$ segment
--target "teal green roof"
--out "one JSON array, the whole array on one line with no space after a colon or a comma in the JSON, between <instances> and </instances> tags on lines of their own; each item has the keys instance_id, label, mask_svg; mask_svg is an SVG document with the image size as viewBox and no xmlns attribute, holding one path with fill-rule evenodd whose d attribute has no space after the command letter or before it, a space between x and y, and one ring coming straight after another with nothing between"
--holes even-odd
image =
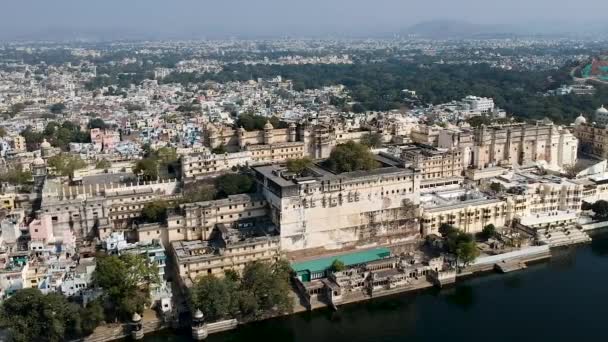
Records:
<instances>
[{"instance_id":1,"label":"teal green roof","mask_svg":"<svg viewBox=\"0 0 608 342\"><path fill-rule=\"evenodd\" d=\"M390 250L387 248L378 248L369 250L346 254L312 260L301 262L295 262L290 265L295 272L302 272L307 271L312 273L323 272L329 269L334 260L339 260L343 262L345 266L349 266L362 264L382 259L386 257L390 256Z\"/></svg>"}]
</instances>

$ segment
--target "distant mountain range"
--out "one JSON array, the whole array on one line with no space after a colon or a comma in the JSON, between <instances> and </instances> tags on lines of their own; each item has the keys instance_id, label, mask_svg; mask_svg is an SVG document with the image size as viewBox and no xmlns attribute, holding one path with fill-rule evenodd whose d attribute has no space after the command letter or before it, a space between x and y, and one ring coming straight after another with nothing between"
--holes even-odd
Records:
<instances>
[{"instance_id":1,"label":"distant mountain range","mask_svg":"<svg viewBox=\"0 0 608 342\"><path fill-rule=\"evenodd\" d=\"M487 38L513 36L518 35L515 28L505 25L498 25L476 24L464 21L452 20L435 20L418 23L404 30L401 34L412 35L423 38L442 39L480 38Z\"/></svg>"}]
</instances>

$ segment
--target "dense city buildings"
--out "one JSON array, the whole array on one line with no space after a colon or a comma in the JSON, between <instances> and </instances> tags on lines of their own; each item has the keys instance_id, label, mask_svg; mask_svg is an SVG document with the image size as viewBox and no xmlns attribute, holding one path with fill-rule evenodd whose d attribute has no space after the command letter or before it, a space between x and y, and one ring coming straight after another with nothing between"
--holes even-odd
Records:
<instances>
[{"instance_id":1,"label":"dense city buildings","mask_svg":"<svg viewBox=\"0 0 608 342\"><path fill-rule=\"evenodd\" d=\"M307 40L247 41L74 43L69 45L10 43L0 47L0 185L0 301L7 301L28 289L60 294L85 309L101 302L118 313L112 320L130 321L135 328L153 316L167 326L191 311L196 332L218 323L237 326L237 322L326 306L335 306L393 292L452 283L462 274L521 266L521 262L549 256L551 247L589 241L588 231L605 226L600 204L607 200L608 112L599 102L607 91L602 84L582 84L571 67L598 53L601 43L584 41L575 49L566 41L545 39L503 39L453 42L398 38L382 40ZM234 299L230 312L214 313L204 292L211 288ZM258 301L255 292L243 287L256 285L268 292ZM570 100L561 113L551 106Z\"/></svg>"}]
</instances>

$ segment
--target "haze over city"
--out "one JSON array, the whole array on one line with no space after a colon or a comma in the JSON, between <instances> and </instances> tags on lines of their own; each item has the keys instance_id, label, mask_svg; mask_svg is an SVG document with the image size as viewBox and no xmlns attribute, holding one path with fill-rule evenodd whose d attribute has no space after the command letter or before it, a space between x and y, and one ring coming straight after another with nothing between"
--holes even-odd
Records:
<instances>
[{"instance_id":1,"label":"haze over city","mask_svg":"<svg viewBox=\"0 0 608 342\"><path fill-rule=\"evenodd\" d=\"M493 1L473 0L456 1L446 0L417 1L411 0L327 0L291 1L269 0L252 1L248 0L209 1L187 0L168 1L158 0L136 0L132 1L112 0L96 2L74 0L52 1L41 0L21 1L9 1L4 3L0 16L0 39L29 38L94 36L121 37L195 38L236 36L241 37L318 36L375 36L399 33L418 23L429 21L446 20L488 25L500 25L506 33L606 33L608 29L605 19L608 8L607 2L599 0L568 1L536 0Z\"/></svg>"},{"instance_id":2,"label":"haze over city","mask_svg":"<svg viewBox=\"0 0 608 342\"><path fill-rule=\"evenodd\" d=\"M0 342L38 341L249 342L252 338L283 342L604 341L608 266L608 25L608 0L297 0L0 0Z\"/></svg>"}]
</instances>

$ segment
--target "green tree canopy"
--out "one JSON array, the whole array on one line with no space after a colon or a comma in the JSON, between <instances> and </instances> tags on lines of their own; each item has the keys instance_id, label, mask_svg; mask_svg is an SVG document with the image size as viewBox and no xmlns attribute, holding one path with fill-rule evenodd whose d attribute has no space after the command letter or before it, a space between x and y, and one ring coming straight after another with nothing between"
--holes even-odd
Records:
<instances>
[{"instance_id":1,"label":"green tree canopy","mask_svg":"<svg viewBox=\"0 0 608 342\"><path fill-rule=\"evenodd\" d=\"M440 234L444 237L446 237L451 233L457 232L457 229L453 226L447 223L442 223L439 228L438 230Z\"/></svg>"},{"instance_id":2,"label":"green tree canopy","mask_svg":"<svg viewBox=\"0 0 608 342\"><path fill-rule=\"evenodd\" d=\"M13 117L20 113L25 109L26 105L23 103L18 103L11 105L11 106L9 110L9 114L12 118Z\"/></svg>"},{"instance_id":3,"label":"green tree canopy","mask_svg":"<svg viewBox=\"0 0 608 342\"><path fill-rule=\"evenodd\" d=\"M90 135L88 131L82 131L79 126L69 121L65 121L61 124L53 121L48 123L43 132L39 132L33 131L32 127L28 126L21 134L25 139L28 150L34 150L38 148L41 142L45 139L53 145L60 148L65 151L67 151L70 143L86 143L90 142Z\"/></svg>"},{"instance_id":4,"label":"green tree canopy","mask_svg":"<svg viewBox=\"0 0 608 342\"><path fill-rule=\"evenodd\" d=\"M479 251L476 245L473 235L468 233L465 233L448 224L443 224L440 227L440 232L446 240L446 245L448 252L456 254L460 262L467 264L473 262L479 254Z\"/></svg>"},{"instance_id":5,"label":"green tree canopy","mask_svg":"<svg viewBox=\"0 0 608 342\"><path fill-rule=\"evenodd\" d=\"M49 109L53 114L59 114L63 112L66 108L65 104L61 103L57 103L50 106Z\"/></svg>"},{"instance_id":6,"label":"green tree canopy","mask_svg":"<svg viewBox=\"0 0 608 342\"><path fill-rule=\"evenodd\" d=\"M107 128L107 126L104 120L100 118L94 118L90 120L89 119L88 127L89 129L100 128L98 129L103 129Z\"/></svg>"},{"instance_id":7,"label":"green tree canopy","mask_svg":"<svg viewBox=\"0 0 608 342\"><path fill-rule=\"evenodd\" d=\"M290 312L293 308L293 302L289 294L290 290L288 275L273 271L270 265L266 263L256 261L246 265L242 277L242 285L243 289L248 289L254 295L257 300L257 306L262 310L272 310L276 308L279 312Z\"/></svg>"},{"instance_id":8,"label":"green tree canopy","mask_svg":"<svg viewBox=\"0 0 608 342\"><path fill-rule=\"evenodd\" d=\"M176 149L171 147L162 147L160 148L154 152L154 154L159 160L162 163L168 164L176 162L178 159L177 152L176 154Z\"/></svg>"},{"instance_id":9,"label":"green tree canopy","mask_svg":"<svg viewBox=\"0 0 608 342\"><path fill-rule=\"evenodd\" d=\"M216 187L218 190L218 195L222 197L237 194L252 192L254 189L255 184L250 176L246 174L226 174L216 178Z\"/></svg>"},{"instance_id":10,"label":"green tree canopy","mask_svg":"<svg viewBox=\"0 0 608 342\"><path fill-rule=\"evenodd\" d=\"M105 299L112 310L115 318L128 320L134 312L142 313L145 305L149 304L150 298L149 294L151 286L160 282L157 266L149 261L147 255L124 254L119 256L108 256L104 255L97 258L97 265L93 277L93 284L103 289Z\"/></svg>"},{"instance_id":11,"label":"green tree canopy","mask_svg":"<svg viewBox=\"0 0 608 342\"><path fill-rule=\"evenodd\" d=\"M591 208L595 214L595 217L600 220L607 220L608 218L608 201L603 200L599 200L594 203Z\"/></svg>"},{"instance_id":12,"label":"green tree canopy","mask_svg":"<svg viewBox=\"0 0 608 342\"><path fill-rule=\"evenodd\" d=\"M198 278L191 290L190 303L193 308L201 309L206 316L213 320L231 317L242 317L246 318L259 317L269 313L284 313L293 311L293 300L290 294L290 279L291 269L288 262L279 260L272 265L257 261L246 265L240 278L237 272L227 271L224 278L218 278L213 275L206 275Z\"/></svg>"},{"instance_id":13,"label":"green tree canopy","mask_svg":"<svg viewBox=\"0 0 608 342\"><path fill-rule=\"evenodd\" d=\"M383 138L382 134L377 132L373 132L368 134L363 137L361 143L371 148L374 148L381 147L383 143Z\"/></svg>"},{"instance_id":14,"label":"green tree canopy","mask_svg":"<svg viewBox=\"0 0 608 342\"><path fill-rule=\"evenodd\" d=\"M86 164L81 158L75 155L71 155L66 153L61 153L51 157L48 161L48 166L55 169L56 173L62 176L72 176L75 170L85 168Z\"/></svg>"},{"instance_id":15,"label":"green tree canopy","mask_svg":"<svg viewBox=\"0 0 608 342\"><path fill-rule=\"evenodd\" d=\"M158 179L158 174L159 176L158 170L159 164L157 158L146 158L137 161L133 169L134 174L139 176L145 181L149 181Z\"/></svg>"},{"instance_id":16,"label":"green tree canopy","mask_svg":"<svg viewBox=\"0 0 608 342\"><path fill-rule=\"evenodd\" d=\"M462 241L457 244L456 250L456 254L458 257L459 261L466 265L472 263L479 256L480 252L476 245L475 241Z\"/></svg>"},{"instance_id":17,"label":"green tree canopy","mask_svg":"<svg viewBox=\"0 0 608 342\"><path fill-rule=\"evenodd\" d=\"M338 173L362 170L370 170L378 167L378 163L375 159L373 155L365 145L350 141L346 143L337 145L331 153L329 157L325 162L326 167L327 167L334 172Z\"/></svg>"},{"instance_id":18,"label":"green tree canopy","mask_svg":"<svg viewBox=\"0 0 608 342\"><path fill-rule=\"evenodd\" d=\"M191 300L197 308L204 312L208 319L212 321L224 318L229 315L231 306L231 298L232 294L228 285L226 279L220 279L211 274L198 279L191 291Z\"/></svg>"},{"instance_id":19,"label":"green tree canopy","mask_svg":"<svg viewBox=\"0 0 608 342\"><path fill-rule=\"evenodd\" d=\"M481 233L481 234L485 240L492 238L497 235L496 227L492 224L487 224L483 229Z\"/></svg>"},{"instance_id":20,"label":"green tree canopy","mask_svg":"<svg viewBox=\"0 0 608 342\"><path fill-rule=\"evenodd\" d=\"M288 159L286 163L286 166L289 172L292 172L297 174L301 174L306 168L312 164L312 160L311 159L307 157L302 157L304 158L294 159Z\"/></svg>"},{"instance_id":21,"label":"green tree canopy","mask_svg":"<svg viewBox=\"0 0 608 342\"><path fill-rule=\"evenodd\" d=\"M334 272L339 272L345 270L346 268L345 264L341 261L337 259L335 259L332 263L330 267L331 271Z\"/></svg>"},{"instance_id":22,"label":"green tree canopy","mask_svg":"<svg viewBox=\"0 0 608 342\"><path fill-rule=\"evenodd\" d=\"M215 185L211 183L204 181L199 181L194 183L190 184L183 190L182 199L182 203L189 203L205 201L213 200L216 196L218 192Z\"/></svg>"},{"instance_id":23,"label":"green tree canopy","mask_svg":"<svg viewBox=\"0 0 608 342\"><path fill-rule=\"evenodd\" d=\"M497 182L492 182L490 185L490 189L495 192L498 193L502 192L504 189L503 185Z\"/></svg>"},{"instance_id":24,"label":"green tree canopy","mask_svg":"<svg viewBox=\"0 0 608 342\"><path fill-rule=\"evenodd\" d=\"M236 124L237 128L243 127L246 131L263 130L265 125L268 120L273 126L273 128L287 128L288 124L275 117L276 116L268 117L246 113L242 113L238 118Z\"/></svg>"},{"instance_id":25,"label":"green tree canopy","mask_svg":"<svg viewBox=\"0 0 608 342\"><path fill-rule=\"evenodd\" d=\"M154 223L156 222L160 223L166 221L167 215L168 204L166 201L159 200L148 203L146 203L141 213L141 219L146 222Z\"/></svg>"},{"instance_id":26,"label":"green tree canopy","mask_svg":"<svg viewBox=\"0 0 608 342\"><path fill-rule=\"evenodd\" d=\"M38 289L30 288L17 291L13 296L4 301L0 309L0 326L8 330L11 341L20 342L38 341L45 342L57 342L74 339L90 334L97 325L101 322L101 318L97 315L99 309L92 306L83 309L76 304L70 302L63 295L55 293L44 295Z\"/></svg>"},{"instance_id":27,"label":"green tree canopy","mask_svg":"<svg viewBox=\"0 0 608 342\"><path fill-rule=\"evenodd\" d=\"M212 149L211 152L214 154L223 154L227 153L227 150L224 144L222 144L217 147Z\"/></svg>"},{"instance_id":28,"label":"green tree canopy","mask_svg":"<svg viewBox=\"0 0 608 342\"><path fill-rule=\"evenodd\" d=\"M100 159L102 160L98 160L95 165L96 169L107 169L111 167L112 165L112 163L106 159Z\"/></svg>"},{"instance_id":29,"label":"green tree canopy","mask_svg":"<svg viewBox=\"0 0 608 342\"><path fill-rule=\"evenodd\" d=\"M32 181L32 173L29 171L23 171L20 166L10 168L3 173L0 173L0 182L6 182L10 184L17 185L22 185L27 184Z\"/></svg>"}]
</instances>

